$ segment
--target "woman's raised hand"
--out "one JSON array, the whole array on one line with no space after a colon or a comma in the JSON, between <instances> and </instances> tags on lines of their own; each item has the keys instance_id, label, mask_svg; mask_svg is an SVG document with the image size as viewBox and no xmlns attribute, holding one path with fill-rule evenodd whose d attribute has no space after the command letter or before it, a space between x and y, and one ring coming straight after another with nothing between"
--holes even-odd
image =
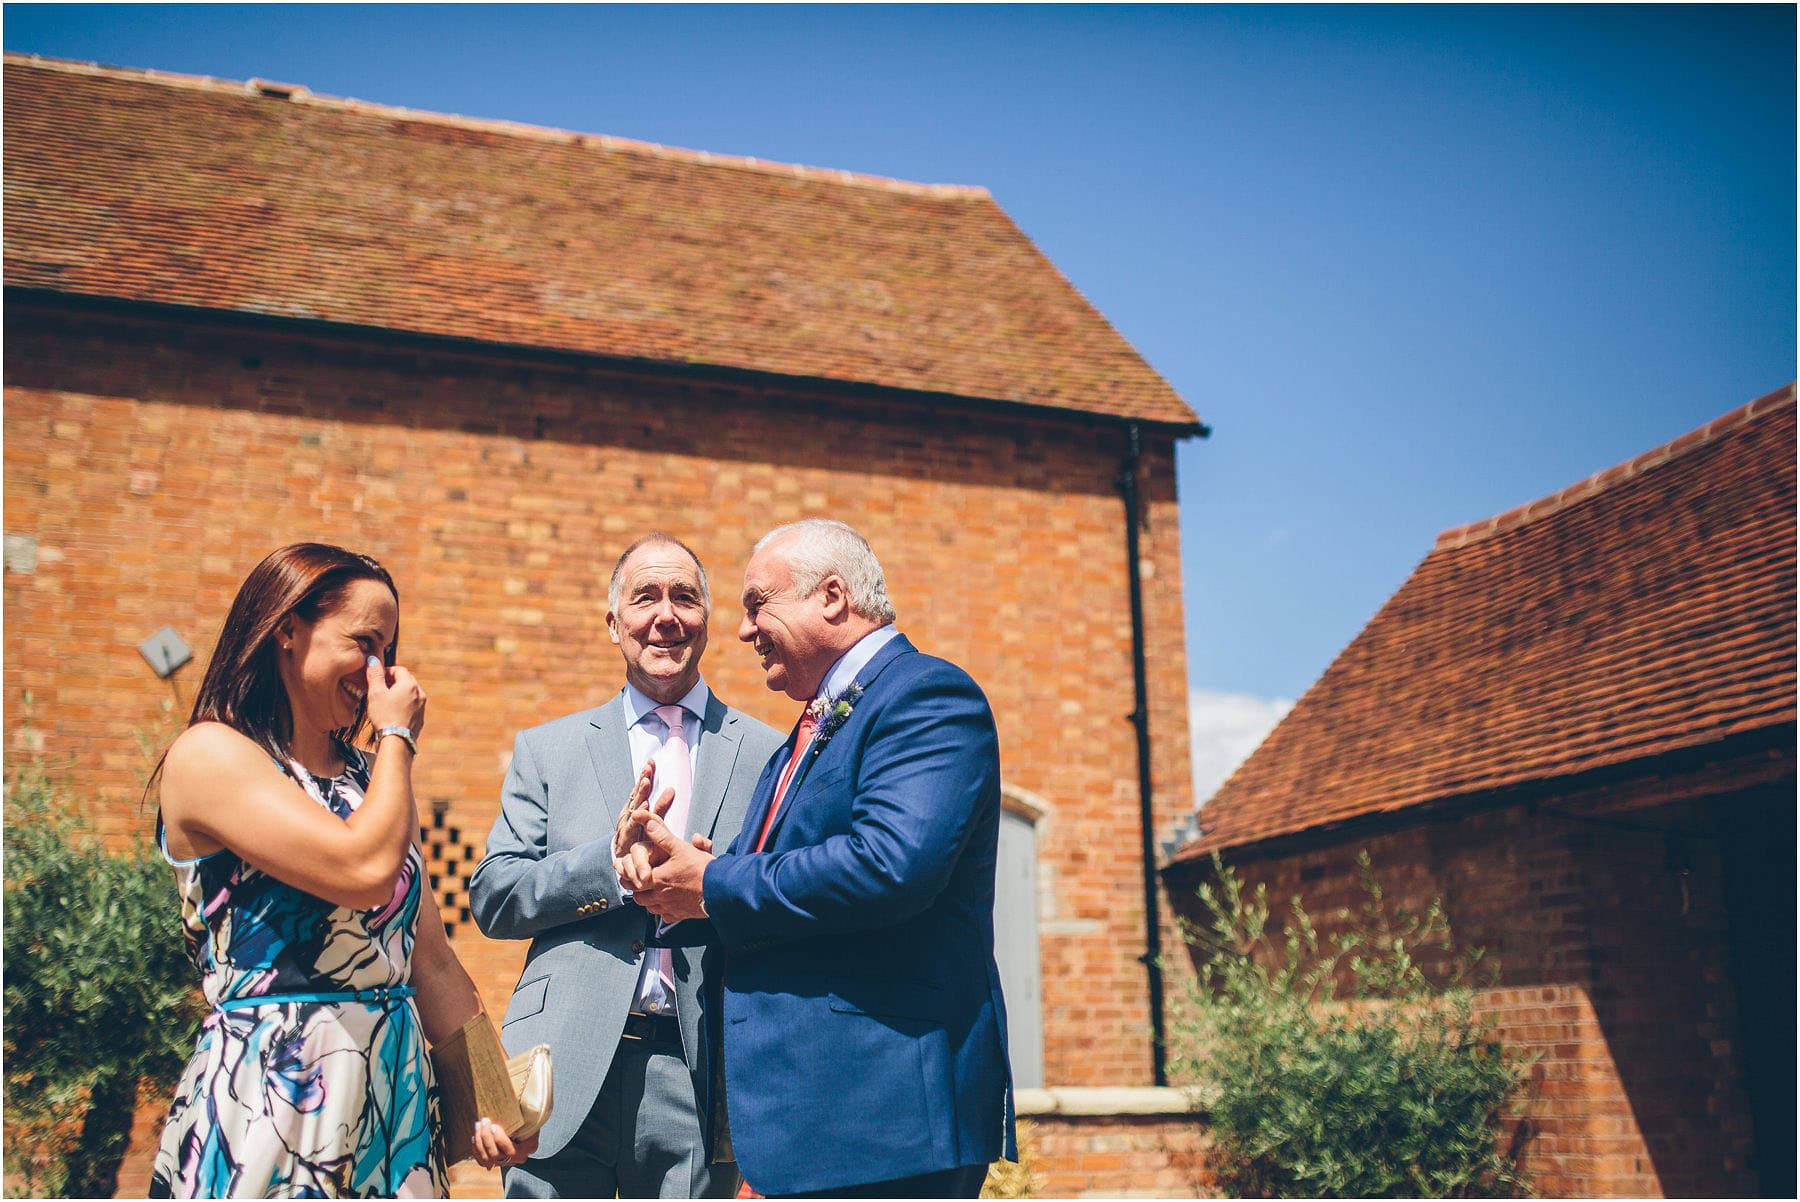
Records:
<instances>
[{"instance_id":1,"label":"woman's raised hand","mask_svg":"<svg viewBox=\"0 0 1800 1202\"><path fill-rule=\"evenodd\" d=\"M409 669L397 665L387 669L376 656L369 656L366 667L367 685L366 714L376 729L391 725L405 726L417 740L421 732L425 716L427 696Z\"/></svg>"}]
</instances>

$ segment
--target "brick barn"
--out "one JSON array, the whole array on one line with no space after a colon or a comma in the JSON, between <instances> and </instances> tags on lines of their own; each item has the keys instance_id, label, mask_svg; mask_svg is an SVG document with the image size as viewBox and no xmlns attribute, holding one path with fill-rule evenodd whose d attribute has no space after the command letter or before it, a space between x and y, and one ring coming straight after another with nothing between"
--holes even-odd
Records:
<instances>
[{"instance_id":1,"label":"brick barn","mask_svg":"<svg viewBox=\"0 0 1800 1202\"><path fill-rule=\"evenodd\" d=\"M367 550L391 567L402 589L402 655L433 695L418 783L437 893L454 940L497 1014L514 983L524 945L485 941L469 922L463 890L493 816L515 731L608 698L623 681L603 620L607 572L631 537L661 527L691 542L711 570L716 600L706 674L722 697L785 729L794 718L735 640L737 582L758 533L801 515L838 515L866 532L885 563L903 627L921 647L960 662L985 688L999 717L1007 807L1000 912L1021 1110L1035 1117L1039 1180L1048 1193L1194 1192L1198 1132L1155 1078L1147 946L1173 926L1148 923L1137 764L1145 730L1150 831L1166 830L1192 811L1174 443L1205 432L1194 413L979 188L914 184L315 96L298 86L220 81L8 55L5 68L5 692L8 754L43 753L111 840L149 830L137 731L166 740L183 717L233 593L249 568L275 545L312 537ZM141 1193L164 1098L147 1098L119 1190ZM159 679L137 646L166 625L193 647L193 663ZM1147 666L1141 707L1134 681L1134 628ZM479 1170L457 1178L462 1192L497 1189Z\"/></svg>"},{"instance_id":2,"label":"brick barn","mask_svg":"<svg viewBox=\"0 0 1800 1202\"><path fill-rule=\"evenodd\" d=\"M1200 832L1164 872L1180 907L1197 912L1192 896L1214 850L1277 900L1299 895L1315 919L1359 902L1354 857L1365 847L1390 900L1417 910L1441 896L1457 940L1497 958L1501 977L1481 1000L1510 1042L1539 1054L1524 1163L1543 1195L1794 1195L1795 926L1795 391L1789 385L1663 447L1511 513L1443 534L1415 572L1197 816Z\"/></svg>"}]
</instances>

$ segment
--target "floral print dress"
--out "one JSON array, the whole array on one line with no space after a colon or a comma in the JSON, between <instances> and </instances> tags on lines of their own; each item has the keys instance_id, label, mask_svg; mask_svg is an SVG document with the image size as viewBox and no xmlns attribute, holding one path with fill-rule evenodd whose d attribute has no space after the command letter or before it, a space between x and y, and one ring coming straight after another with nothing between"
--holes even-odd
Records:
<instances>
[{"instance_id":1,"label":"floral print dress","mask_svg":"<svg viewBox=\"0 0 1800 1202\"><path fill-rule=\"evenodd\" d=\"M177 1089L153 1168L151 1196L202 1197L444 1197L448 1185L438 1133L438 1097L411 991L410 960L422 898L422 861L416 846L410 850L389 903L371 911L337 906L276 880L224 850L189 862L169 858L158 817L158 840L177 872L186 937L211 1009ZM277 764L315 800L346 819L362 801L370 766L356 750L345 747L346 771L329 781L313 777L295 763Z\"/></svg>"}]
</instances>

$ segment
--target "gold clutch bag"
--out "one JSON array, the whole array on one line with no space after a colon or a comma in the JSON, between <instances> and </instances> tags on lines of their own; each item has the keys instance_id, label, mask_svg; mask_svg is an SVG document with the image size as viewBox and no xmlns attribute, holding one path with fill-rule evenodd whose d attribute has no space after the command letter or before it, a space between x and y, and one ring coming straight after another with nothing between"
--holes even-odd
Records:
<instances>
[{"instance_id":1,"label":"gold clutch bag","mask_svg":"<svg viewBox=\"0 0 1800 1202\"><path fill-rule=\"evenodd\" d=\"M538 1133L550 1115L553 1105L552 1063L548 1045L539 1044L508 1060L507 1065L512 1087L522 1115L522 1125L509 1133L516 1139L528 1138Z\"/></svg>"},{"instance_id":2,"label":"gold clutch bag","mask_svg":"<svg viewBox=\"0 0 1800 1202\"><path fill-rule=\"evenodd\" d=\"M430 1050L440 1094L440 1118L444 1135L446 1163L453 1164L470 1157L474 1122L483 1116L493 1120L517 1140L539 1132L552 1107L551 1064L548 1046L542 1044L508 1060L486 1011L479 1012L454 1033Z\"/></svg>"}]
</instances>

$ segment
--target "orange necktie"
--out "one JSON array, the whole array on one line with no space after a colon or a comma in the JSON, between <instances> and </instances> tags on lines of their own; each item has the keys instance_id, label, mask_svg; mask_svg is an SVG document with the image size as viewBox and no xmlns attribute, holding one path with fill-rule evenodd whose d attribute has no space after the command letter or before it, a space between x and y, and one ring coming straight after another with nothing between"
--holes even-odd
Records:
<instances>
[{"instance_id":1,"label":"orange necktie","mask_svg":"<svg viewBox=\"0 0 1800 1202\"><path fill-rule=\"evenodd\" d=\"M809 704L800 721L793 754L780 779L770 805L769 812L753 851L758 852L763 850L780 806L818 727L818 721Z\"/></svg>"}]
</instances>

